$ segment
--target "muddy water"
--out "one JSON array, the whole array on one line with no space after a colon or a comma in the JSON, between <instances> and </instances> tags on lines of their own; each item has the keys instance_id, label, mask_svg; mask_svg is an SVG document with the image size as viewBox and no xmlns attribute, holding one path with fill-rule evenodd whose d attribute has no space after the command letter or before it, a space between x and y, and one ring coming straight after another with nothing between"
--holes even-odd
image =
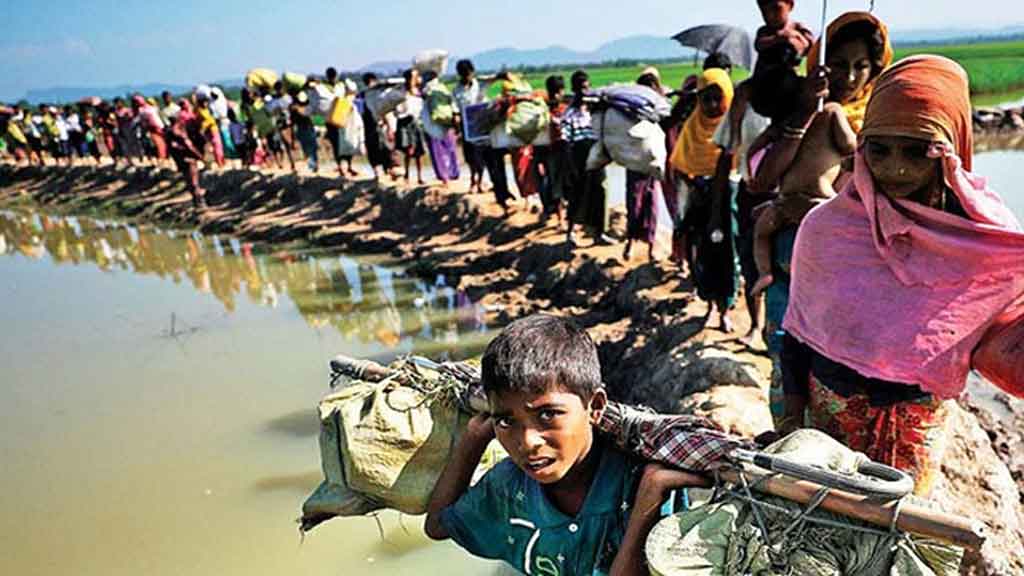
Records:
<instances>
[{"instance_id":1,"label":"muddy water","mask_svg":"<svg viewBox=\"0 0 1024 576\"><path fill-rule=\"evenodd\" d=\"M52 215L22 208L0 212L0 451L6 471L0 478L0 536L5 544L0 560L0 574L160 575L201 574L494 574L496 566L469 558L452 545L428 543L421 535L421 520L384 513L379 521L365 518L329 521L300 543L294 522L302 501L320 480L313 405L326 388L326 360L338 352L387 359L404 352L459 355L476 353L490 337L477 309L456 291L405 276L400 270L323 252L253 248L228 239ZM976 167L1024 218L1024 195L1016 170L1024 161L1023 152L993 152L977 157Z\"/></svg>"},{"instance_id":2,"label":"muddy water","mask_svg":"<svg viewBox=\"0 0 1024 576\"><path fill-rule=\"evenodd\" d=\"M404 352L462 355L476 353L489 337L478 310L465 297L441 285L414 280L393 269L335 255L297 251L262 252L229 240L74 218L0 211L0 383L0 452L6 472L0 478L0 574L160 575L203 574L420 574L427 571L461 574L491 573L491 567L463 556L453 545L428 543L421 535L419 518L404 518L407 534L394 515L382 515L383 539L373 519L336 520L323 525L301 543L294 523L303 499L317 484L320 474L313 405L327 388L326 361L337 352L387 359Z\"/></svg>"}]
</instances>

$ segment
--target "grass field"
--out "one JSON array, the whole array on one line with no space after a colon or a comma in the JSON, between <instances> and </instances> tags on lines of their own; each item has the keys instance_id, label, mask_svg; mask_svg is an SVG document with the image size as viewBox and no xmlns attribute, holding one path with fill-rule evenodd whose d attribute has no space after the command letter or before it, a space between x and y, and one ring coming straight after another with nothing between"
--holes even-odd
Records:
<instances>
[{"instance_id":1,"label":"grass field","mask_svg":"<svg viewBox=\"0 0 1024 576\"><path fill-rule=\"evenodd\" d=\"M910 55L925 53L944 55L959 62L971 77L971 90L978 105L990 105L1022 98L1024 89L1024 41L969 44L902 47L895 50L895 56L897 60ZM593 87L598 87L614 83L632 82L637 78L644 66L637 65L625 67L587 67ZM679 87L685 77L698 71L692 60L682 62L658 64L664 84L670 87ZM577 67L567 67L562 69L526 74L526 78L536 90L543 88L546 77L557 73L564 76L567 83L571 74ZM734 81L742 80L749 74L744 69L733 72ZM497 92L497 87L492 87L493 92Z\"/></svg>"}]
</instances>

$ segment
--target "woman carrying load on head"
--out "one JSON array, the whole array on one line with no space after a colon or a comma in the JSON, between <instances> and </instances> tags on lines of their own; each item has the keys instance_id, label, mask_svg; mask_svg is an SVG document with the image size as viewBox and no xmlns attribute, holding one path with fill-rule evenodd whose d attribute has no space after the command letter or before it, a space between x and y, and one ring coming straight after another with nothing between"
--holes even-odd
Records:
<instances>
[{"instance_id":1,"label":"woman carrying load on head","mask_svg":"<svg viewBox=\"0 0 1024 576\"><path fill-rule=\"evenodd\" d=\"M972 174L972 127L967 75L957 63L934 55L907 58L881 74L866 110L856 152L853 178L836 197L807 214L798 232L794 251L783 360L786 414L784 430L802 425L806 411L809 422L874 460L914 473L918 495L929 494L944 448L945 400L959 396L972 367L990 374L1018 370L1019 356L998 358L980 353L1008 326L1024 334L1024 233L1014 216L982 178Z\"/></svg>"},{"instance_id":2,"label":"woman carrying load on head","mask_svg":"<svg viewBox=\"0 0 1024 576\"><path fill-rule=\"evenodd\" d=\"M733 305L738 283L735 244L734 193L728 176L732 166L732 154L724 152L713 140L714 134L729 108L733 95L733 86L728 73L721 68L708 68L698 79L698 107L685 122L671 155L671 165L682 182L677 206L689 206L679 211L682 222L676 224L684 230L686 241L685 249L699 297L709 303L709 315L717 309L721 328L728 333L733 329L726 313Z\"/></svg>"}]
</instances>

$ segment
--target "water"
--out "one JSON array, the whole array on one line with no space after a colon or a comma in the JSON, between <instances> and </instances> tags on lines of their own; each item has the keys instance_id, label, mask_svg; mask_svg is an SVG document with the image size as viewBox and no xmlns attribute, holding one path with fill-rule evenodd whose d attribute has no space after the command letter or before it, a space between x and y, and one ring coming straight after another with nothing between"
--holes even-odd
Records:
<instances>
[{"instance_id":1,"label":"water","mask_svg":"<svg viewBox=\"0 0 1024 576\"><path fill-rule=\"evenodd\" d=\"M6 553L0 556L1 574L419 574L428 566L454 574L479 574L491 568L466 556L451 544L432 544L421 535L420 518L405 518L406 533L393 513L382 516L383 540L374 519L335 520L321 526L301 543L295 522L304 498L320 479L314 405L327 388L327 359L339 352L387 360L402 352L460 356L478 353L490 336L478 308L451 289L407 277L397 270L331 254L297 251L254 252L235 241L92 220L0 211L0 327L0 360L4 399L0 407L0 449L7 472L0 483L0 529Z\"/></svg>"},{"instance_id":2,"label":"water","mask_svg":"<svg viewBox=\"0 0 1024 576\"><path fill-rule=\"evenodd\" d=\"M463 356L477 353L492 334L480 320L481 311L456 291L406 276L400 269L322 251L258 249L227 239L91 220L0 209L0 390L0 451L7 473L0 478L0 534L6 546L0 560L0 574L88 575L492 574L495 566L470 558L451 544L429 543L421 534L421 518L405 518L406 533L395 514L382 514L383 540L373 518L334 520L321 526L300 542L295 523L302 501L320 480L314 405L327 388L326 361L337 352L386 360L400 353ZM993 152L978 156L976 167L1024 218L1024 194L1014 169L1024 161L1024 152Z\"/></svg>"}]
</instances>

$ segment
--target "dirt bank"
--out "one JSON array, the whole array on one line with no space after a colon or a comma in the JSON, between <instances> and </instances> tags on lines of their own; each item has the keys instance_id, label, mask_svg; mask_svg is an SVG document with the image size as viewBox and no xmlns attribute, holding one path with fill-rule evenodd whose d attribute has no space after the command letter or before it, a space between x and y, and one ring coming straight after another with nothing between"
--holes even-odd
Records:
<instances>
[{"instance_id":1,"label":"dirt bank","mask_svg":"<svg viewBox=\"0 0 1024 576\"><path fill-rule=\"evenodd\" d=\"M115 170L109 167L27 168L0 166L0 208L23 202L39 202L58 212L98 214L235 236L247 241L275 243L301 242L353 252L385 254L427 278L443 273L448 284L462 288L489 310L489 321L498 325L531 312L548 311L576 317L598 342L607 381L613 396L663 409L707 413L734 431L753 435L771 426L766 404L771 361L737 339L749 327L742 301L732 313L737 333L727 334L705 325L706 304L695 298L692 285L665 259L650 263L640 253L630 262L623 261L622 245L601 246L582 239L580 249L570 250L558 225L522 207L506 220L490 195L473 195L427 187L409 188L356 180L342 188L336 179L230 170L206 176L207 206L196 210L176 173L161 169ZM1020 489L1020 425L959 409L951 427L952 440L941 493L951 509L986 520L995 534L993 550L969 560L964 573L1005 574L1024 572L1024 517ZM617 212L612 219L613 234L624 229L624 216ZM664 258L668 250L663 237L657 253Z\"/></svg>"}]
</instances>

